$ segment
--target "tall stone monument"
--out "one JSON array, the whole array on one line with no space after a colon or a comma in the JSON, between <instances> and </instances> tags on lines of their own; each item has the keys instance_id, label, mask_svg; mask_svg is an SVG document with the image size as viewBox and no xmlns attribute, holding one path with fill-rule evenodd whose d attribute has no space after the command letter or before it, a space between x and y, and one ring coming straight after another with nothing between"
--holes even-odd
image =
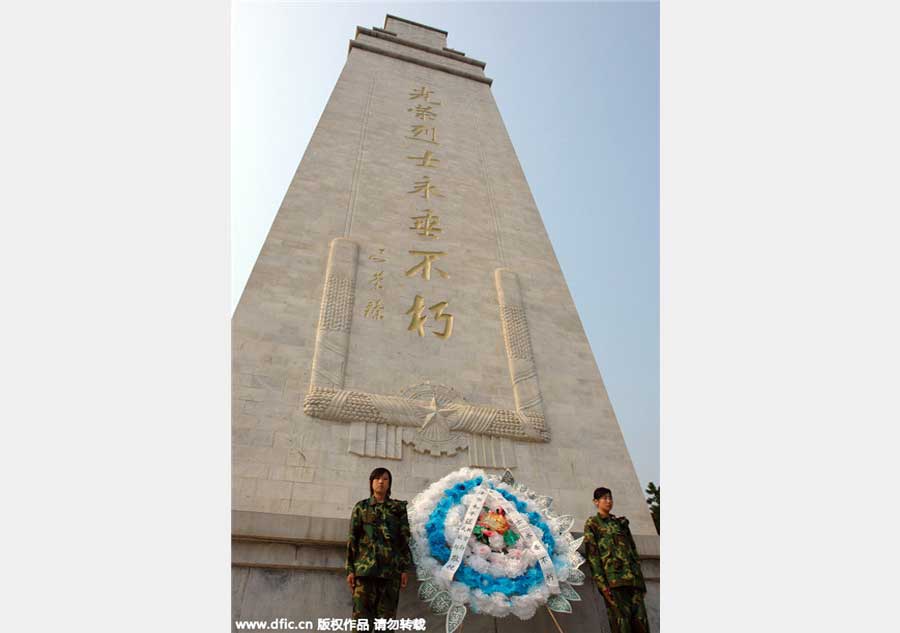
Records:
<instances>
[{"instance_id":1,"label":"tall stone monument","mask_svg":"<svg viewBox=\"0 0 900 633\"><path fill-rule=\"evenodd\" d=\"M591 492L601 483L615 490L616 513L629 516L644 562L651 619L658 630L658 539L624 441L571 296L492 94L484 63L447 47L447 32L388 15L383 29L358 27L343 70L276 217L233 318L233 616L235 620L311 619L350 616L350 594L342 571L350 511L357 500L368 497L368 472L386 465L394 474L393 497L408 500L431 482L464 465L514 473L516 479L553 497L556 512L575 515L577 527L592 513ZM573 614L556 614L564 632L609 630L595 588L586 583ZM465 631L556 631L546 610L528 622L469 615ZM443 630L443 617L431 616L412 582L401 598L400 616L428 618L428 630Z\"/></svg>"}]
</instances>

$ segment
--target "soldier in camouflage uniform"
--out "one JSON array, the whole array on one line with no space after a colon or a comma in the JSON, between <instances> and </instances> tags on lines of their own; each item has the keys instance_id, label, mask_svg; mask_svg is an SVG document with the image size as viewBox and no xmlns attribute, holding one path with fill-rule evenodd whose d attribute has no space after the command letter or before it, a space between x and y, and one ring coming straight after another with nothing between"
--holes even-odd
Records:
<instances>
[{"instance_id":1,"label":"soldier in camouflage uniform","mask_svg":"<svg viewBox=\"0 0 900 633\"><path fill-rule=\"evenodd\" d=\"M594 502L598 512L587 520L584 527L584 544L593 579L605 602L612 633L650 633L649 625L643 599L646 587L641 570L637 552L627 518L611 515L613 501L610 489L601 487L594 491Z\"/></svg>"},{"instance_id":2,"label":"soldier in camouflage uniform","mask_svg":"<svg viewBox=\"0 0 900 633\"><path fill-rule=\"evenodd\" d=\"M411 560L409 545L411 538L405 501L390 499L392 475L386 468L376 468L370 475L370 498L357 502L352 511L346 561L347 580L353 595L353 619L369 619L369 630L374 630L374 618L395 618L401 589L406 588Z\"/></svg>"}]
</instances>

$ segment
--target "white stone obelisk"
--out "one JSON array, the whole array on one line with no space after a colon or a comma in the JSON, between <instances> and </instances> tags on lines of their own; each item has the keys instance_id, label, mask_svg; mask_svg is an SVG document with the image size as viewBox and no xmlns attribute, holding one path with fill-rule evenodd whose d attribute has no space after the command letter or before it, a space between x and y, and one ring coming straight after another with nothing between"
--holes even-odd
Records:
<instances>
[{"instance_id":1,"label":"white stone obelisk","mask_svg":"<svg viewBox=\"0 0 900 633\"><path fill-rule=\"evenodd\" d=\"M367 473L386 465L394 474L393 497L408 500L431 482L462 466L512 471L517 479L554 498L554 511L575 516L578 526L594 511L590 493L600 484L614 489L617 513L628 516L646 565L650 617L658 628L658 539L614 413L577 312L484 73L485 64L447 47L446 32L388 15L383 29L358 28L343 70L273 224L233 318L233 517L234 613L236 619L349 617L349 593L343 581L343 545L352 504L367 495ZM568 631L605 629L591 584L581 587L585 608L564 617ZM497 620L497 630L548 630L549 615L540 613L532 622ZM425 613L412 586L401 599L401 614ZM490 618L469 616L465 631L495 630Z\"/></svg>"}]
</instances>

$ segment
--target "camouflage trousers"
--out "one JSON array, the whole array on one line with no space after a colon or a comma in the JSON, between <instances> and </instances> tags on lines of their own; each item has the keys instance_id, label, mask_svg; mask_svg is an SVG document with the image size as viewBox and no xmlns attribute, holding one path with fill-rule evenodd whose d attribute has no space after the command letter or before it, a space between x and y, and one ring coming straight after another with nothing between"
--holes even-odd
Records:
<instances>
[{"instance_id":1,"label":"camouflage trousers","mask_svg":"<svg viewBox=\"0 0 900 633\"><path fill-rule=\"evenodd\" d=\"M353 619L369 619L370 631L374 631L374 618L396 618L397 609L400 591L400 578L390 578L356 577L353 593Z\"/></svg>"},{"instance_id":2,"label":"camouflage trousers","mask_svg":"<svg viewBox=\"0 0 900 633\"><path fill-rule=\"evenodd\" d=\"M643 598L643 591L637 587L619 587L610 589L614 604L610 602L602 592L612 633L650 633L650 629Z\"/></svg>"}]
</instances>

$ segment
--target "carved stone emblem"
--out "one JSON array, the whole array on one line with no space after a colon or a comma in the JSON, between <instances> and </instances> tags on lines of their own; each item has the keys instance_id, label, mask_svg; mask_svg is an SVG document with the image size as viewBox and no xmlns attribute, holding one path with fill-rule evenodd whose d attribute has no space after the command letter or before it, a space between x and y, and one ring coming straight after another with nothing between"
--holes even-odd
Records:
<instances>
[{"instance_id":1,"label":"carved stone emblem","mask_svg":"<svg viewBox=\"0 0 900 633\"><path fill-rule=\"evenodd\" d=\"M457 421L457 413L465 400L450 387L426 382L406 389L401 393L403 397L428 403L429 411L424 417L421 427L412 432L406 431L404 443L412 445L416 451L436 456L445 455L453 455L468 448L468 439L466 434L453 432L452 428Z\"/></svg>"}]
</instances>

